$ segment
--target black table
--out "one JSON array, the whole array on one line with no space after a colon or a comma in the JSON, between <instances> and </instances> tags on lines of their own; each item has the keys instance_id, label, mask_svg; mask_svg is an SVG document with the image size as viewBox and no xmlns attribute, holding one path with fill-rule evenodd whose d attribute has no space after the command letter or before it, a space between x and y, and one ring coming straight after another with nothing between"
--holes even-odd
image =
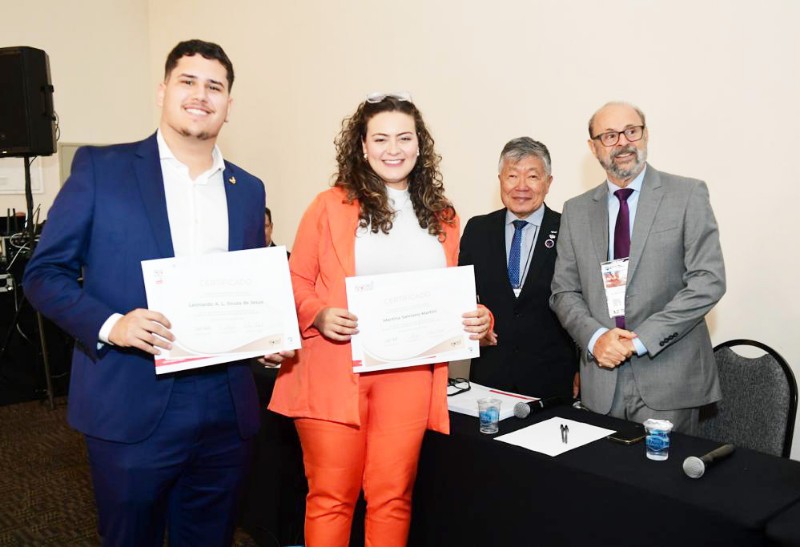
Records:
<instances>
[{"instance_id":1,"label":"black table","mask_svg":"<svg viewBox=\"0 0 800 560\"><path fill-rule=\"evenodd\" d=\"M800 503L796 503L770 520L767 524L766 530L767 538L771 544L790 546L796 547L800 546Z\"/></svg>"},{"instance_id":2,"label":"black table","mask_svg":"<svg viewBox=\"0 0 800 560\"><path fill-rule=\"evenodd\" d=\"M692 480L683 473L682 462L688 455L700 456L720 444L681 434L673 434L669 459L663 462L647 460L643 443L626 446L603 439L554 458L500 442L478 432L478 418L451 413L451 436L430 432L425 436L415 491L410 545L484 546L605 545L621 546L692 545L767 545L766 525L780 513L800 503L800 463L738 448L732 457L711 467L702 479ZM564 406L543 411L527 420L511 419L500 422L501 435L554 416L614 429L631 425L627 422Z\"/></svg>"},{"instance_id":3,"label":"black table","mask_svg":"<svg viewBox=\"0 0 800 560\"><path fill-rule=\"evenodd\" d=\"M715 442L673 433L669 460L660 463L646 459L643 442L626 447L603 439L554 458L500 442L478 432L478 418L451 413L451 436L430 432L425 435L414 496L410 545L484 546L631 545L647 546L800 544L800 463L740 448L727 460L711 467L702 479L688 479L681 469L684 457L699 456L719 446ZM256 462L245 502L242 523L260 545L301 545L304 502L307 487L303 477L299 443L290 420L265 411L264 426L257 441ZM524 421L513 418L500 422L501 435L554 416L614 429L626 428L631 423L563 406L541 412ZM363 511L356 512L352 544L363 543ZM259 379L265 385L273 380Z\"/></svg>"}]
</instances>

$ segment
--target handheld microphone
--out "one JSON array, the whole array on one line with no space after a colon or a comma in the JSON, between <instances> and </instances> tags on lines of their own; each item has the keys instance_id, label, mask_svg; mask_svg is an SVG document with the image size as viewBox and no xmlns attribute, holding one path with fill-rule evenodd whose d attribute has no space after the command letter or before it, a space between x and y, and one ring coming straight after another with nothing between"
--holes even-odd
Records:
<instances>
[{"instance_id":1,"label":"handheld microphone","mask_svg":"<svg viewBox=\"0 0 800 560\"><path fill-rule=\"evenodd\" d=\"M514 407L514 416L518 418L527 418L532 413L547 408L564 404L568 404L572 401L567 398L559 396L555 396L528 402L519 402Z\"/></svg>"},{"instance_id":2,"label":"handheld microphone","mask_svg":"<svg viewBox=\"0 0 800 560\"><path fill-rule=\"evenodd\" d=\"M683 463L683 469L686 475L695 479L702 477L705 473L706 467L729 456L734 452L735 448L734 444L726 444L698 458L694 456L687 457Z\"/></svg>"}]
</instances>

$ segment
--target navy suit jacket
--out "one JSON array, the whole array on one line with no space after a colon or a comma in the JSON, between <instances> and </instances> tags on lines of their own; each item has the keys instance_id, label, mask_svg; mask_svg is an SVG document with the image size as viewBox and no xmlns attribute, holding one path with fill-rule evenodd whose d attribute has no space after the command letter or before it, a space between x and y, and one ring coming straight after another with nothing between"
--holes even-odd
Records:
<instances>
[{"instance_id":1,"label":"navy suit jacket","mask_svg":"<svg viewBox=\"0 0 800 560\"><path fill-rule=\"evenodd\" d=\"M70 177L55 200L36 250L26 268L23 284L26 296L35 307L77 340L72 363L68 420L73 427L89 436L130 444L147 438L156 428L169 400L174 381L172 376L156 376L153 356L139 350L105 345L98 351L98 330L113 313L125 314L137 308L148 308L140 261L174 256L156 135L142 141L106 147L85 147L76 152ZM229 251L264 247L265 188L261 181L226 160L224 180L228 209ZM258 398L247 362L236 362L207 369L227 373L242 437L251 437L258 429Z\"/></svg>"},{"instance_id":2,"label":"navy suit jacket","mask_svg":"<svg viewBox=\"0 0 800 560\"><path fill-rule=\"evenodd\" d=\"M476 290L481 302L491 310L495 319L495 330L498 336L498 346L481 347L481 357L471 360L470 379L481 384L537 397L571 396L573 379L578 366L576 347L549 307L550 287L556 259L555 241L559 230L560 214L546 207L527 276L519 297L515 297L508 278L505 233L506 208L470 219L461 240L459 265L475 265Z\"/></svg>"}]
</instances>

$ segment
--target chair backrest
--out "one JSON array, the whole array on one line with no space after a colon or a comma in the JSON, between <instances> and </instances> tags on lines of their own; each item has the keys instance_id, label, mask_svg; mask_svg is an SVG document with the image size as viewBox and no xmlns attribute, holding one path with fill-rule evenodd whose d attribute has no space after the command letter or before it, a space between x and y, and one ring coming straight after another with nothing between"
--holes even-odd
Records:
<instances>
[{"instance_id":1,"label":"chair backrest","mask_svg":"<svg viewBox=\"0 0 800 560\"><path fill-rule=\"evenodd\" d=\"M723 400L701 410L698 435L707 438L783 457L789 457L792 442L797 406L797 386L793 372L785 360L774 349L755 341L739 339L722 343L713 349L718 368ZM763 350L765 354L756 358L749 358L732 351L732 346L751 346Z\"/></svg>"}]
</instances>

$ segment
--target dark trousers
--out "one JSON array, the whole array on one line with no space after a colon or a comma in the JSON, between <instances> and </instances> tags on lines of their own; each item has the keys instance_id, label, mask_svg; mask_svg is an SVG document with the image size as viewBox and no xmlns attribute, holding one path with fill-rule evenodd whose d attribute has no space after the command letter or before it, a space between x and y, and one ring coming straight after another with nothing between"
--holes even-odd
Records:
<instances>
[{"instance_id":1,"label":"dark trousers","mask_svg":"<svg viewBox=\"0 0 800 560\"><path fill-rule=\"evenodd\" d=\"M104 546L162 546L166 529L170 546L226 546L232 543L246 470L251 463L252 440L241 439L226 373L177 376L167 408L155 432L141 443L127 444L86 437L98 512L99 532ZM129 413L135 414L136 402L131 401Z\"/></svg>"}]
</instances>

